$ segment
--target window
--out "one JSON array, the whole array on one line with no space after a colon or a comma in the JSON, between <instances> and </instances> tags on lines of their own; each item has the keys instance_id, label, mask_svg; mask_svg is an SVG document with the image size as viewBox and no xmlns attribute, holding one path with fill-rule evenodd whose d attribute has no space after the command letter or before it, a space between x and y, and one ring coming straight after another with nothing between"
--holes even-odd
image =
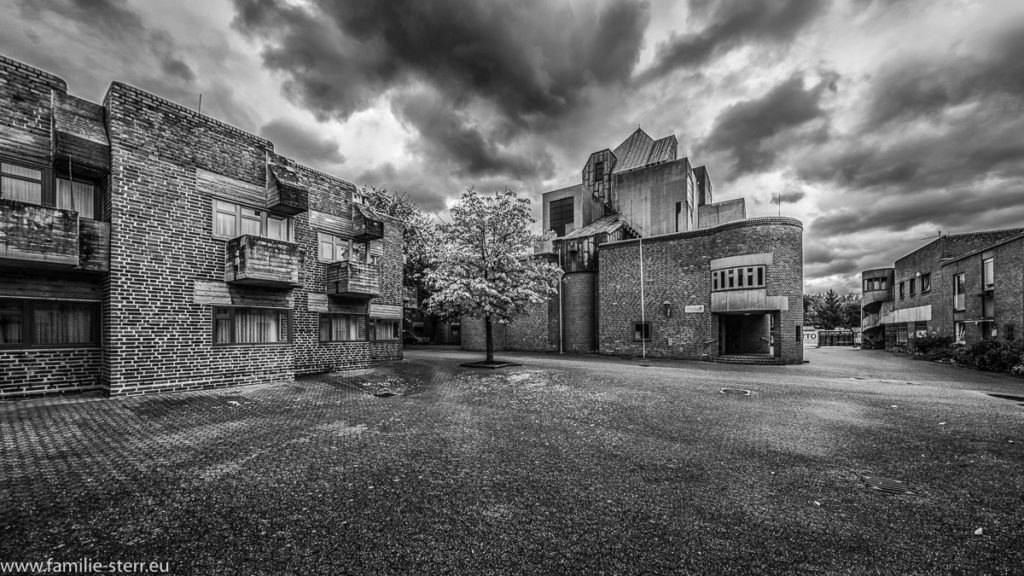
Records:
<instances>
[{"instance_id":1,"label":"window","mask_svg":"<svg viewBox=\"0 0 1024 576\"><path fill-rule=\"evenodd\" d=\"M0 303L0 347L71 347L98 346L100 342L100 304L93 302L69 302L2 299Z\"/></svg>"},{"instance_id":2,"label":"window","mask_svg":"<svg viewBox=\"0 0 1024 576\"><path fill-rule=\"evenodd\" d=\"M252 235L288 241L292 238L292 222L290 218L271 214L263 210L253 209L236 204L219 200L213 200L214 212L213 233L215 237L232 238L243 235Z\"/></svg>"},{"instance_id":3,"label":"window","mask_svg":"<svg viewBox=\"0 0 1024 576\"><path fill-rule=\"evenodd\" d=\"M906 282L902 281L899 284L899 299L905 299L906 295L905 290L905 283Z\"/></svg>"},{"instance_id":4,"label":"window","mask_svg":"<svg viewBox=\"0 0 1024 576\"><path fill-rule=\"evenodd\" d=\"M574 223L573 208L573 199L572 197L553 201L549 204L549 215L550 229L554 230L558 236L565 236L565 225Z\"/></svg>"},{"instance_id":5,"label":"window","mask_svg":"<svg viewBox=\"0 0 1024 576\"><path fill-rule=\"evenodd\" d=\"M44 173L42 169L12 163L5 161L0 163L0 197L11 200L34 204L43 204L44 194Z\"/></svg>"},{"instance_id":6,"label":"window","mask_svg":"<svg viewBox=\"0 0 1024 576\"><path fill-rule=\"evenodd\" d=\"M870 291L885 290L887 289L887 280L884 278L872 278L864 280L864 292Z\"/></svg>"},{"instance_id":7,"label":"window","mask_svg":"<svg viewBox=\"0 0 1024 576\"><path fill-rule=\"evenodd\" d=\"M953 281L954 303L954 310L960 311L965 310L965 273L954 275Z\"/></svg>"},{"instance_id":8,"label":"window","mask_svg":"<svg viewBox=\"0 0 1024 576\"><path fill-rule=\"evenodd\" d=\"M285 310L273 309L245 308L214 307L213 311L214 329L214 344L260 344L286 342L290 341L289 318L289 312Z\"/></svg>"},{"instance_id":9,"label":"window","mask_svg":"<svg viewBox=\"0 0 1024 576\"><path fill-rule=\"evenodd\" d=\"M726 269L712 271L712 291L740 289L761 288L765 287L765 266L749 266Z\"/></svg>"},{"instance_id":10,"label":"window","mask_svg":"<svg viewBox=\"0 0 1024 576\"><path fill-rule=\"evenodd\" d=\"M400 320L394 319L372 319L370 322L370 340L380 341L381 340L397 340L399 336Z\"/></svg>"},{"instance_id":11,"label":"window","mask_svg":"<svg viewBox=\"0 0 1024 576\"><path fill-rule=\"evenodd\" d=\"M650 341L650 322L634 322L634 341Z\"/></svg>"},{"instance_id":12,"label":"window","mask_svg":"<svg viewBox=\"0 0 1024 576\"><path fill-rule=\"evenodd\" d=\"M909 295L913 297L916 293L916 278L911 278L909 281Z\"/></svg>"},{"instance_id":13,"label":"window","mask_svg":"<svg viewBox=\"0 0 1024 576\"><path fill-rule=\"evenodd\" d=\"M990 257L983 260L983 282L985 290L994 288L994 259Z\"/></svg>"},{"instance_id":14,"label":"window","mask_svg":"<svg viewBox=\"0 0 1024 576\"><path fill-rule=\"evenodd\" d=\"M320 314L319 321L319 338L321 342L360 341L365 339L365 316L356 314Z\"/></svg>"},{"instance_id":15,"label":"window","mask_svg":"<svg viewBox=\"0 0 1024 576\"><path fill-rule=\"evenodd\" d=\"M922 274L921 279L921 292L924 293L930 292L931 288L931 284L930 273L925 273L927 274Z\"/></svg>"},{"instance_id":16,"label":"window","mask_svg":"<svg viewBox=\"0 0 1024 576\"><path fill-rule=\"evenodd\" d=\"M603 181L605 174L603 161L598 161L594 163L594 182L597 183Z\"/></svg>"},{"instance_id":17,"label":"window","mask_svg":"<svg viewBox=\"0 0 1024 576\"><path fill-rule=\"evenodd\" d=\"M57 208L75 211L81 218L95 219L96 197L94 184L89 182L74 181L61 178L56 179L57 187Z\"/></svg>"},{"instance_id":18,"label":"window","mask_svg":"<svg viewBox=\"0 0 1024 576\"><path fill-rule=\"evenodd\" d=\"M956 344L965 344L966 342L965 336L966 336L966 322L954 322L954 330L955 334L954 336Z\"/></svg>"},{"instance_id":19,"label":"window","mask_svg":"<svg viewBox=\"0 0 1024 576\"><path fill-rule=\"evenodd\" d=\"M1011 341L1015 340L1015 324L1011 323L1006 323L1008 324L1004 324L1004 335L1006 340Z\"/></svg>"},{"instance_id":20,"label":"window","mask_svg":"<svg viewBox=\"0 0 1024 576\"><path fill-rule=\"evenodd\" d=\"M343 238L339 236L323 232L318 232L319 244L319 260L322 262L331 262L348 260L349 248L349 240Z\"/></svg>"}]
</instances>

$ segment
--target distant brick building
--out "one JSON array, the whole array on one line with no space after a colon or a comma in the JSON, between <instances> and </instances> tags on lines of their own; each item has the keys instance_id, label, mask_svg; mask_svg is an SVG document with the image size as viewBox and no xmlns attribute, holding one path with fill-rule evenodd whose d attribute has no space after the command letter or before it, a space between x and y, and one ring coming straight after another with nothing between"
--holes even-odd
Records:
<instances>
[{"instance_id":1,"label":"distant brick building","mask_svg":"<svg viewBox=\"0 0 1024 576\"><path fill-rule=\"evenodd\" d=\"M558 297L511 324L496 329L496 348L709 359L740 362L795 363L802 362L802 224L796 219L776 217L746 219L744 199L713 203L711 180L705 167L692 167L687 158L677 158L677 141L673 135L655 141L639 128L616 148L592 153L583 168L581 182L543 195L543 229L547 232L534 251L560 265L565 273ZM473 349L483 348L483 322L464 321L463 347Z\"/></svg>"},{"instance_id":2,"label":"distant brick building","mask_svg":"<svg viewBox=\"0 0 1024 576\"><path fill-rule=\"evenodd\" d=\"M69 95L63 79L0 56L0 337L0 396L101 389L116 394L200 388L293 379L296 374L362 366L402 357L401 231L397 223L361 205L353 184L297 164L275 153L272 143L127 85L113 82L101 105Z\"/></svg>"},{"instance_id":3,"label":"distant brick building","mask_svg":"<svg viewBox=\"0 0 1024 576\"><path fill-rule=\"evenodd\" d=\"M862 271L862 322L865 345L873 347L889 347L906 344L913 338L932 334L951 337L958 343L971 344L982 339L1016 340L1024 318L1024 228L943 235L897 260L894 267Z\"/></svg>"}]
</instances>

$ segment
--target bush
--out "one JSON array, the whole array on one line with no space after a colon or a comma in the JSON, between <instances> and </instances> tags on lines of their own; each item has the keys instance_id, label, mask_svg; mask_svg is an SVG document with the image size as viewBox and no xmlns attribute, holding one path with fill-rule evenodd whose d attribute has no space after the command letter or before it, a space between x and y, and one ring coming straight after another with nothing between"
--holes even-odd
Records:
<instances>
[{"instance_id":1,"label":"bush","mask_svg":"<svg viewBox=\"0 0 1024 576\"><path fill-rule=\"evenodd\" d=\"M1019 341L1005 342L994 340L982 340L972 345L959 347L954 351L953 358L956 363L986 371L1007 372L1016 373L1017 367L1021 368L1022 375L1024 375L1024 342Z\"/></svg>"},{"instance_id":2,"label":"bush","mask_svg":"<svg viewBox=\"0 0 1024 576\"><path fill-rule=\"evenodd\" d=\"M935 360L949 358L953 356L953 341L952 337L931 334L927 336L915 338L909 341L908 346L908 351L913 355L929 360Z\"/></svg>"}]
</instances>

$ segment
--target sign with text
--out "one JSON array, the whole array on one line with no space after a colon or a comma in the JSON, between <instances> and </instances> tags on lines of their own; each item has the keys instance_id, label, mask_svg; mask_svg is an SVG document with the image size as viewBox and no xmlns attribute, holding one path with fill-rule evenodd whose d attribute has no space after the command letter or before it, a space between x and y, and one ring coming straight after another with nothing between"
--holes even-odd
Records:
<instances>
[{"instance_id":1,"label":"sign with text","mask_svg":"<svg viewBox=\"0 0 1024 576\"><path fill-rule=\"evenodd\" d=\"M706 310L704 305L687 305L683 308L685 313L702 313Z\"/></svg>"}]
</instances>

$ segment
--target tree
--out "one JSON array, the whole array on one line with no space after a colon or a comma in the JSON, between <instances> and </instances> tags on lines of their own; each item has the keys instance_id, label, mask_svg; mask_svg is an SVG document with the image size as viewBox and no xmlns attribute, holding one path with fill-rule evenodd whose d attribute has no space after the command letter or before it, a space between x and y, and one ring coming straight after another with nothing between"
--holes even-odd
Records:
<instances>
[{"instance_id":1,"label":"tree","mask_svg":"<svg viewBox=\"0 0 1024 576\"><path fill-rule=\"evenodd\" d=\"M404 193L373 187L364 187L360 192L369 207L400 220L403 226L403 252L405 256L405 263L403 269L403 283L407 286L422 288L423 273L430 264L431 247L436 244L438 237L437 229L432 218L423 212L421 208Z\"/></svg>"},{"instance_id":2,"label":"tree","mask_svg":"<svg viewBox=\"0 0 1024 576\"><path fill-rule=\"evenodd\" d=\"M529 214L529 200L521 198L509 190L488 197L469 189L462 195L458 204L450 208L451 222L439 226L440 240L433 255L433 263L425 272L425 283L432 293L423 304L429 313L445 316L461 316L484 319L486 342L486 362L494 363L492 327L495 321L506 324L526 312L530 305L543 302L552 294L556 293L561 271L556 265L543 262L530 256L533 238L529 228L534 221Z\"/></svg>"}]
</instances>

